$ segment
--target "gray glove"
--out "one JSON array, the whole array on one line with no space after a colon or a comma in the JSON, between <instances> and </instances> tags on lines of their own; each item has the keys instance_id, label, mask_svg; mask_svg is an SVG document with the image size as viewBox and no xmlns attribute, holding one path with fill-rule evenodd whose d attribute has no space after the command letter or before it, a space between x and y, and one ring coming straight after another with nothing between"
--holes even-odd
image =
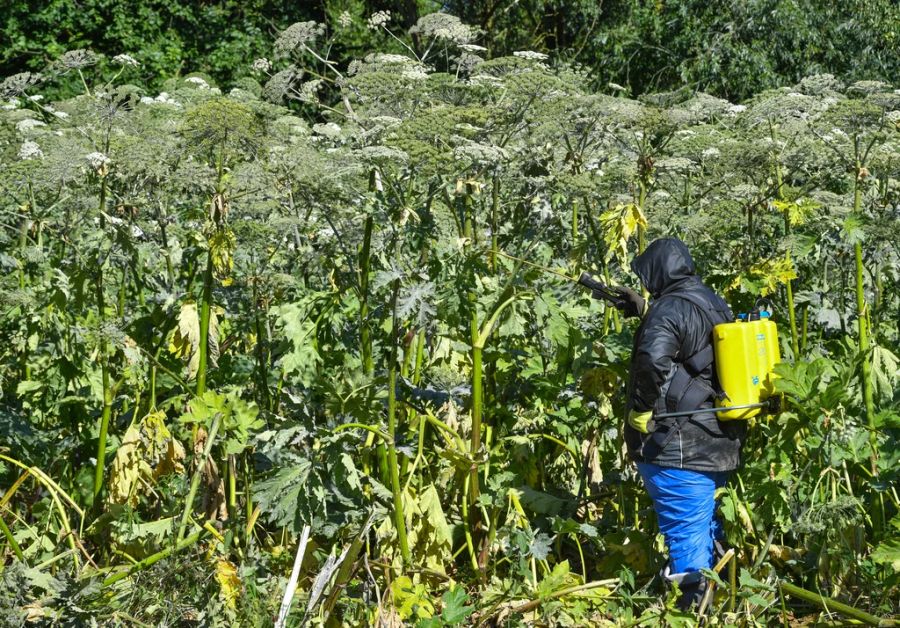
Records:
<instances>
[{"instance_id":1,"label":"gray glove","mask_svg":"<svg viewBox=\"0 0 900 628\"><path fill-rule=\"evenodd\" d=\"M638 317L642 317L645 306L645 300L641 294L625 286L617 286L612 288L613 292L619 297L619 301L615 304L618 309L623 312L624 318Z\"/></svg>"}]
</instances>

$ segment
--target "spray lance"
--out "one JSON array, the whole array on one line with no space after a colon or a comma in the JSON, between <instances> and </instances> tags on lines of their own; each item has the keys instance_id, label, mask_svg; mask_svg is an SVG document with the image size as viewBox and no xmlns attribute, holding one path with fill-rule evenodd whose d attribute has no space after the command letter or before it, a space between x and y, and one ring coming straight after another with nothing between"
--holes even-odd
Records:
<instances>
[{"instance_id":1,"label":"spray lance","mask_svg":"<svg viewBox=\"0 0 900 628\"><path fill-rule=\"evenodd\" d=\"M605 300L615 307L620 308L624 306L626 302L621 295L617 293L615 288L611 288L605 284L595 279L590 273L582 272L578 278L572 277L564 273L552 269L500 251L495 252L502 256L540 271L566 280L575 283L591 290L593 298Z\"/></svg>"}]
</instances>

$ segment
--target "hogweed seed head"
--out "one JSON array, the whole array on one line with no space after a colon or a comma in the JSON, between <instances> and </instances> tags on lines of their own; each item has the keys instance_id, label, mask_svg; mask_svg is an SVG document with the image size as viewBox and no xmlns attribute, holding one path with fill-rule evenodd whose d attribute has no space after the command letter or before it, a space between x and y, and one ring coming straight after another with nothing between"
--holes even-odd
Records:
<instances>
[{"instance_id":1,"label":"hogweed seed head","mask_svg":"<svg viewBox=\"0 0 900 628\"><path fill-rule=\"evenodd\" d=\"M323 35L325 31L325 26L314 21L307 21L294 23L281 33L274 44L274 49L278 57L283 57L288 56L298 49L306 46L312 43L319 37Z\"/></svg>"},{"instance_id":2,"label":"hogweed seed head","mask_svg":"<svg viewBox=\"0 0 900 628\"><path fill-rule=\"evenodd\" d=\"M25 92L28 88L41 83L46 79L41 73L24 72L13 75L6 78L0 84L0 98L11 99Z\"/></svg>"},{"instance_id":3,"label":"hogweed seed head","mask_svg":"<svg viewBox=\"0 0 900 628\"><path fill-rule=\"evenodd\" d=\"M98 62L99 58L97 54L90 50L84 49L79 49L68 51L53 63L51 67L56 71L62 74L72 70L77 70L94 65Z\"/></svg>"},{"instance_id":4,"label":"hogweed seed head","mask_svg":"<svg viewBox=\"0 0 900 628\"><path fill-rule=\"evenodd\" d=\"M276 103L280 103L289 95L295 85L303 75L303 71L292 65L274 74L267 82L263 88L263 94L269 100Z\"/></svg>"}]
</instances>

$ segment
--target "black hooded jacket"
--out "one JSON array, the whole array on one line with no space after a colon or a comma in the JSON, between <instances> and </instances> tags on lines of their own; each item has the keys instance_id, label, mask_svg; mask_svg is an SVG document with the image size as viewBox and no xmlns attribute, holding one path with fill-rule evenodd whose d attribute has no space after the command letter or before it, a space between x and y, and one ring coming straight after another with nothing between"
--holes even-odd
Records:
<instances>
[{"instance_id":1,"label":"black hooded jacket","mask_svg":"<svg viewBox=\"0 0 900 628\"><path fill-rule=\"evenodd\" d=\"M733 320L731 312L723 300L701 282L687 247L679 239L667 238L655 241L633 261L632 268L652 296L650 306L635 335L627 394L627 407L638 412L652 411L659 414L675 410L667 396L672 377L680 364L712 343L712 326ZM625 437L630 456L636 461L653 463L662 466L708 472L735 470L740 462L740 448L746 432L745 421L719 421L713 412L700 412L686 418L658 420L653 434L643 435L626 424ZM712 388L717 388L713 363L701 371L698 377ZM714 407L712 396L698 405L698 410ZM708 304L706 312L697 305L697 301Z\"/></svg>"}]
</instances>

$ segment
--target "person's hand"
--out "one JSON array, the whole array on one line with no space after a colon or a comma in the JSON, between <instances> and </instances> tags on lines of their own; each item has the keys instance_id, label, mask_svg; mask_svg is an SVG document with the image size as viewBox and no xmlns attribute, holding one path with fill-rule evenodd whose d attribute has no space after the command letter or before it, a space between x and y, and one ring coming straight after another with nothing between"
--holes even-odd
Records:
<instances>
[{"instance_id":1,"label":"person's hand","mask_svg":"<svg viewBox=\"0 0 900 628\"><path fill-rule=\"evenodd\" d=\"M616 305L617 309L623 312L625 318L638 317L642 317L645 306L645 300L641 294L625 286L618 286L611 289L620 298Z\"/></svg>"},{"instance_id":2,"label":"person's hand","mask_svg":"<svg viewBox=\"0 0 900 628\"><path fill-rule=\"evenodd\" d=\"M650 430L649 428L649 424L652 419L653 411L641 412L637 412L633 409L628 411L627 419L627 423L634 429L643 434L648 434Z\"/></svg>"}]
</instances>

